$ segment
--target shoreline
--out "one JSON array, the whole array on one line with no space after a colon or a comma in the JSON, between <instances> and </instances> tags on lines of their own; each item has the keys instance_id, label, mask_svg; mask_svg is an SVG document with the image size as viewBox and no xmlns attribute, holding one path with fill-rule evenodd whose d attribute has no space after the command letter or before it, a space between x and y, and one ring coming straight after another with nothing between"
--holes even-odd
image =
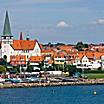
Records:
<instances>
[{"instance_id":1,"label":"shoreline","mask_svg":"<svg viewBox=\"0 0 104 104\"><path fill-rule=\"evenodd\" d=\"M0 87L1 88L25 88L38 87L43 87L56 86L70 86L83 85L103 85L104 83L104 79L84 79L86 80L75 82L51 82L47 83L49 82L45 83L8 83L2 84L1 82Z\"/></svg>"}]
</instances>

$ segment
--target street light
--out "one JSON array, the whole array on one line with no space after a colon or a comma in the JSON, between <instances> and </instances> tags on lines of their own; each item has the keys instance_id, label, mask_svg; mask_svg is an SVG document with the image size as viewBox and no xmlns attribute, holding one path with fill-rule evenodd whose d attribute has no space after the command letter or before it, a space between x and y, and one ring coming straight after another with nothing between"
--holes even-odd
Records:
<instances>
[{"instance_id":1,"label":"street light","mask_svg":"<svg viewBox=\"0 0 104 104\"><path fill-rule=\"evenodd\" d=\"M84 68L82 68L82 76L84 79Z\"/></svg>"}]
</instances>

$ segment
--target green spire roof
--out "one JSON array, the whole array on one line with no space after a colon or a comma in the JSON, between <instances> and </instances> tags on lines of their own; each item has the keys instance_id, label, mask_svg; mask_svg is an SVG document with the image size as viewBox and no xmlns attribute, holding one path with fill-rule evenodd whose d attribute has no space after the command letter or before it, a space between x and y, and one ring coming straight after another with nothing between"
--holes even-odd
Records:
<instances>
[{"instance_id":1,"label":"green spire roof","mask_svg":"<svg viewBox=\"0 0 104 104\"><path fill-rule=\"evenodd\" d=\"M8 12L9 11L6 11L5 22L4 24L3 35L8 36L12 35L11 34L11 30L9 21Z\"/></svg>"}]
</instances>

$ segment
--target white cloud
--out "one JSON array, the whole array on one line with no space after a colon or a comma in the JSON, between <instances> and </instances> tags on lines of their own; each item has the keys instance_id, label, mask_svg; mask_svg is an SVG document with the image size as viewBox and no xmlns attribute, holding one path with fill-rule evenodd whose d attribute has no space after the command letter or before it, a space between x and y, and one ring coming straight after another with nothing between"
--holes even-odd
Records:
<instances>
[{"instance_id":1,"label":"white cloud","mask_svg":"<svg viewBox=\"0 0 104 104\"><path fill-rule=\"evenodd\" d=\"M92 22L92 24L96 24L95 25L97 24L104 25L104 19L99 19L97 20Z\"/></svg>"},{"instance_id":2,"label":"white cloud","mask_svg":"<svg viewBox=\"0 0 104 104\"><path fill-rule=\"evenodd\" d=\"M57 27L63 27L61 28L68 27L69 27L69 24L64 21L60 21L57 25Z\"/></svg>"}]
</instances>

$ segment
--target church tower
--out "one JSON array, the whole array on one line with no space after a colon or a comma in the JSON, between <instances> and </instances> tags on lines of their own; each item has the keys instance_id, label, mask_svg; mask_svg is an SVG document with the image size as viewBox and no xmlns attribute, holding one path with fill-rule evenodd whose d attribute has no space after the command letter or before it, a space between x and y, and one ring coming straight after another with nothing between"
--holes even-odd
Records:
<instances>
[{"instance_id":1,"label":"church tower","mask_svg":"<svg viewBox=\"0 0 104 104\"><path fill-rule=\"evenodd\" d=\"M7 57L7 62L11 61L10 60L10 56L12 52L11 53L11 48L10 44L14 43L13 42L13 37L11 33L11 29L9 20L8 11L6 11L5 19L4 24L3 33L1 37L1 42L2 54L2 58L3 58L5 54Z\"/></svg>"},{"instance_id":2,"label":"church tower","mask_svg":"<svg viewBox=\"0 0 104 104\"><path fill-rule=\"evenodd\" d=\"M13 36L11 34L11 29L9 20L8 11L6 11L5 22L4 22L3 35L1 36L2 40L2 42L4 42L6 44L11 44L12 40L13 40Z\"/></svg>"}]
</instances>

